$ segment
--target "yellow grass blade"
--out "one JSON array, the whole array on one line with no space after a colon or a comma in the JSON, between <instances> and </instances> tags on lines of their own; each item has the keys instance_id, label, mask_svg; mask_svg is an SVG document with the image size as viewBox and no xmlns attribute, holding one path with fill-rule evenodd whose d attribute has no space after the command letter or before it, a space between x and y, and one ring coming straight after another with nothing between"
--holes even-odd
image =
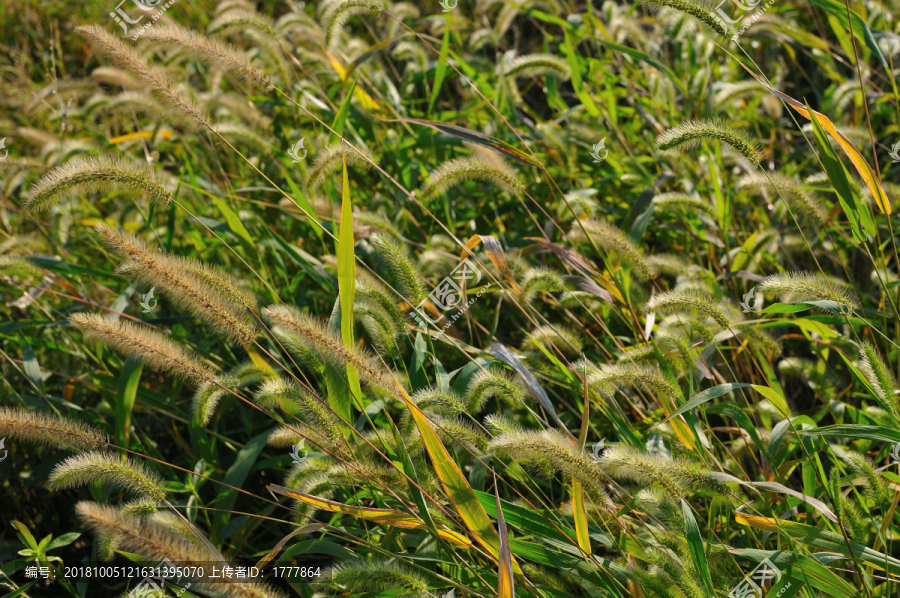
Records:
<instances>
[{"instance_id":1,"label":"yellow grass blade","mask_svg":"<svg viewBox=\"0 0 900 598\"><path fill-rule=\"evenodd\" d=\"M892 208L889 200L885 192L872 169L856 149L851 141L838 131L832 121L826 116L814 110L808 110L804 104L773 88L764 80L744 67L759 83L785 102L797 112L809 120L814 116L816 120L839 144L848 156L867 186L880 210L884 214L892 214Z\"/></svg>"},{"instance_id":2,"label":"yellow grass blade","mask_svg":"<svg viewBox=\"0 0 900 598\"><path fill-rule=\"evenodd\" d=\"M345 514L394 527L406 529L429 529L423 522L403 512L394 510L353 506L298 492L281 486L271 484L267 487L272 492L290 497L322 510L334 513ZM469 547L473 544L467 537L447 529L438 528L437 532L440 537L458 546Z\"/></svg>"}]
</instances>

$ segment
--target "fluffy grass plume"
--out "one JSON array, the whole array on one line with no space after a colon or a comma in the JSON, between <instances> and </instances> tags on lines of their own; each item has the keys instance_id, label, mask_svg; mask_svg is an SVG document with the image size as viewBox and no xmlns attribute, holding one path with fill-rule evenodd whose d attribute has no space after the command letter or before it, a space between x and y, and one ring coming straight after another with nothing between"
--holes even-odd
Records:
<instances>
[{"instance_id":1,"label":"fluffy grass plume","mask_svg":"<svg viewBox=\"0 0 900 598\"><path fill-rule=\"evenodd\" d=\"M268 77L258 68L252 65L247 58L233 47L217 39L211 38L194 31L173 24L171 25L158 25L149 29L142 34L142 39L169 47L181 48L189 54L210 64L222 68L239 81L247 81L257 88L270 89L272 84Z\"/></svg>"},{"instance_id":2,"label":"fluffy grass plume","mask_svg":"<svg viewBox=\"0 0 900 598\"><path fill-rule=\"evenodd\" d=\"M412 305L417 305L428 296L429 292L427 287L419 272L418 266L410 257L405 246L388 235L379 234L371 237L370 242L387 263L399 286L404 298Z\"/></svg>"},{"instance_id":3,"label":"fluffy grass plume","mask_svg":"<svg viewBox=\"0 0 900 598\"><path fill-rule=\"evenodd\" d=\"M687 274L691 265L682 255L666 254L656 254L645 257L645 261L653 273L676 277L682 275Z\"/></svg>"},{"instance_id":4,"label":"fluffy grass plume","mask_svg":"<svg viewBox=\"0 0 900 598\"><path fill-rule=\"evenodd\" d=\"M589 237L601 248L616 251L623 260L630 266L637 277L643 280L649 280L652 276L652 271L645 261L642 249L622 230L604 221L585 219L573 224L569 235L575 239L582 238L582 226Z\"/></svg>"},{"instance_id":5,"label":"fluffy grass plume","mask_svg":"<svg viewBox=\"0 0 900 598\"><path fill-rule=\"evenodd\" d=\"M100 83L111 86L116 86L126 90L135 90L143 88L143 84L124 70L113 67L98 67L92 71L90 75L92 79Z\"/></svg>"},{"instance_id":6,"label":"fluffy grass plume","mask_svg":"<svg viewBox=\"0 0 900 598\"><path fill-rule=\"evenodd\" d=\"M393 326L397 332L405 332L408 323L403 313L399 308L396 303L380 283L375 283L367 280L357 279L357 285L356 294L357 300L371 303L378 306L393 321Z\"/></svg>"},{"instance_id":7,"label":"fluffy grass plume","mask_svg":"<svg viewBox=\"0 0 900 598\"><path fill-rule=\"evenodd\" d=\"M449 418L431 414L429 418L433 424L436 432L447 446L462 446L476 453L483 453L487 448L488 441L484 434L469 422L460 418Z\"/></svg>"},{"instance_id":8,"label":"fluffy grass plume","mask_svg":"<svg viewBox=\"0 0 900 598\"><path fill-rule=\"evenodd\" d=\"M251 128L237 123L224 122L217 125L216 128L217 133L236 146L250 149L265 153L271 151L271 144L262 137L258 132Z\"/></svg>"},{"instance_id":9,"label":"fluffy grass plume","mask_svg":"<svg viewBox=\"0 0 900 598\"><path fill-rule=\"evenodd\" d=\"M5 438L9 437L23 441L66 449L95 449L108 444L107 436L99 429L92 425L67 417L44 412L32 411L17 407L0 407L0 437Z\"/></svg>"},{"instance_id":10,"label":"fluffy grass plume","mask_svg":"<svg viewBox=\"0 0 900 598\"><path fill-rule=\"evenodd\" d=\"M251 10L230 10L215 19L206 30L212 34L217 34L230 33L236 31L245 31L248 29L254 29L259 32L280 43L283 41L280 34L271 20L255 11Z\"/></svg>"},{"instance_id":11,"label":"fluffy grass plume","mask_svg":"<svg viewBox=\"0 0 900 598\"><path fill-rule=\"evenodd\" d=\"M192 399L192 410L197 421L202 425L208 424L220 400L228 391L227 389L237 386L237 380L225 377L212 382L206 382L199 386Z\"/></svg>"},{"instance_id":12,"label":"fluffy grass plume","mask_svg":"<svg viewBox=\"0 0 900 598\"><path fill-rule=\"evenodd\" d=\"M162 479L156 473L149 470L139 463L111 453L91 452L71 457L58 464L52 471L48 479L50 486L56 489L71 488L86 485L98 480L106 482L149 500L158 502L165 498L166 492Z\"/></svg>"},{"instance_id":13,"label":"fluffy grass plume","mask_svg":"<svg viewBox=\"0 0 900 598\"><path fill-rule=\"evenodd\" d=\"M428 591L428 581L419 573L393 562L377 560L343 561L330 570L330 576L326 575L325 579L330 579L330 585L338 586L351 593L384 592L392 590L402 590L405 595L422 595Z\"/></svg>"},{"instance_id":14,"label":"fluffy grass plume","mask_svg":"<svg viewBox=\"0 0 900 598\"><path fill-rule=\"evenodd\" d=\"M796 301L810 300L815 301L833 301L841 305L855 309L860 306L859 300L855 293L844 282L831 278L825 278L817 274L808 272L784 272L768 276L758 287L764 292Z\"/></svg>"},{"instance_id":15,"label":"fluffy grass plume","mask_svg":"<svg viewBox=\"0 0 900 598\"><path fill-rule=\"evenodd\" d=\"M737 99L764 93L767 90L761 84L754 80L747 80L736 83L729 83L718 91L715 96L713 102L714 106L721 109L725 108L723 105L731 102Z\"/></svg>"},{"instance_id":16,"label":"fluffy grass plume","mask_svg":"<svg viewBox=\"0 0 900 598\"><path fill-rule=\"evenodd\" d=\"M860 346L859 368L875 390L875 397L882 409L891 414L896 421L900 422L900 409L896 393L897 387L897 381L891 369L882 359L876 347L868 341L864 341Z\"/></svg>"},{"instance_id":17,"label":"fluffy grass plume","mask_svg":"<svg viewBox=\"0 0 900 598\"><path fill-rule=\"evenodd\" d=\"M338 417L321 398L294 381L286 378L275 378L266 381L259 387L254 396L255 400L260 404L270 406L281 401L289 401L299 406L306 422L319 433L325 435L334 445L343 442L342 430L344 426Z\"/></svg>"},{"instance_id":18,"label":"fluffy grass plume","mask_svg":"<svg viewBox=\"0 0 900 598\"><path fill-rule=\"evenodd\" d=\"M855 451L847 450L842 457L842 458L856 475L863 478L866 497L879 507L886 505L890 499L888 486L875 469L871 461L864 455Z\"/></svg>"},{"instance_id":19,"label":"fluffy grass plume","mask_svg":"<svg viewBox=\"0 0 900 598\"><path fill-rule=\"evenodd\" d=\"M557 349L563 354L568 356L579 355L583 349L583 342L578 334L571 328L558 325L543 325L529 332L530 336L525 342L526 347L530 345L536 349L541 346L546 350L552 352Z\"/></svg>"},{"instance_id":20,"label":"fluffy grass plume","mask_svg":"<svg viewBox=\"0 0 900 598\"><path fill-rule=\"evenodd\" d=\"M192 122L211 129L210 123L206 115L201 111L190 97L178 90L174 80L159 67L148 64L134 49L119 38L110 34L97 24L77 27L76 31L86 38L93 48L111 60L119 67L133 73L146 83L158 98L183 115L186 123Z\"/></svg>"},{"instance_id":21,"label":"fluffy grass plume","mask_svg":"<svg viewBox=\"0 0 900 598\"><path fill-rule=\"evenodd\" d=\"M657 147L662 150L666 150L678 147L692 148L703 139L717 139L731 147L756 167L760 162L761 158L759 145L749 134L742 130L729 127L720 121L703 119L683 123L660 134L657 139ZM674 0L680 3L687 0Z\"/></svg>"},{"instance_id":22,"label":"fluffy grass plume","mask_svg":"<svg viewBox=\"0 0 900 598\"><path fill-rule=\"evenodd\" d=\"M603 470L613 478L631 481L640 486L649 486L657 483L667 492L674 496L685 496L687 487L697 484L708 484L710 488L717 488L720 494L727 494L727 487L722 483L703 474L682 460L669 459L649 454L627 446L615 446L607 449L602 456L600 464Z\"/></svg>"},{"instance_id":23,"label":"fluffy grass plume","mask_svg":"<svg viewBox=\"0 0 900 598\"><path fill-rule=\"evenodd\" d=\"M25 274L32 277L41 278L45 275L42 270L26 259L18 256L0 255L0 270L7 271L14 271Z\"/></svg>"},{"instance_id":24,"label":"fluffy grass plume","mask_svg":"<svg viewBox=\"0 0 900 598\"><path fill-rule=\"evenodd\" d=\"M127 190L150 198L162 206L168 205L173 199L172 195L150 169L139 164L119 158L103 157L77 159L54 168L37 181L25 196L25 207L32 211L43 211L59 202L93 192Z\"/></svg>"},{"instance_id":25,"label":"fluffy grass plume","mask_svg":"<svg viewBox=\"0 0 900 598\"><path fill-rule=\"evenodd\" d=\"M525 395L519 379L506 371L498 368L492 368L480 371L471 378L466 390L466 410L471 414L478 413L490 398L495 398L513 408L519 407L524 401Z\"/></svg>"},{"instance_id":26,"label":"fluffy grass plume","mask_svg":"<svg viewBox=\"0 0 900 598\"><path fill-rule=\"evenodd\" d=\"M426 387L415 392L411 397L413 401L422 411L443 414L458 414L466 411L466 406L462 398L458 396L455 392L434 387Z\"/></svg>"},{"instance_id":27,"label":"fluffy grass plume","mask_svg":"<svg viewBox=\"0 0 900 598\"><path fill-rule=\"evenodd\" d=\"M130 278L139 280L149 285L160 287L163 293L178 306L192 313L232 342L250 346L256 336L256 328L246 310L251 304L247 295L237 290L235 280L229 275L209 266L200 266L195 262L172 257L152 249L141 239L100 223L96 228L106 245L127 261L118 270Z\"/></svg>"},{"instance_id":28,"label":"fluffy grass plume","mask_svg":"<svg viewBox=\"0 0 900 598\"><path fill-rule=\"evenodd\" d=\"M729 328L730 320L723 310L719 308L716 301L706 293L696 290L674 290L656 295L644 306L644 313L677 314L697 314L710 318L723 328Z\"/></svg>"},{"instance_id":29,"label":"fluffy grass plume","mask_svg":"<svg viewBox=\"0 0 900 598\"><path fill-rule=\"evenodd\" d=\"M704 0L644 0L644 4L652 9L660 10L665 9L688 15L707 26L723 38L731 37L734 33L731 27L724 22L716 13L716 6Z\"/></svg>"},{"instance_id":30,"label":"fluffy grass plume","mask_svg":"<svg viewBox=\"0 0 900 598\"><path fill-rule=\"evenodd\" d=\"M338 0L329 4L328 8L322 17L322 26L325 31L325 44L330 49L336 45L340 37L341 30L349 18L353 16L360 16L377 17L384 9L383 2L376 0Z\"/></svg>"},{"instance_id":31,"label":"fluffy grass plume","mask_svg":"<svg viewBox=\"0 0 900 598\"><path fill-rule=\"evenodd\" d=\"M528 463L541 475L546 478L561 471L567 478L581 482L590 497L605 506L612 506L606 488L599 475L596 467L588 454L575 448L570 440L556 430L549 429L541 431L521 431L501 434L489 443L488 449L491 454L505 456Z\"/></svg>"},{"instance_id":32,"label":"fluffy grass plume","mask_svg":"<svg viewBox=\"0 0 900 598\"><path fill-rule=\"evenodd\" d=\"M293 307L284 305L273 305L263 309L264 315L269 322L283 327L304 340L309 347L325 358L343 367L348 363L355 365L361 379L392 396L397 393L399 383L392 373L384 367L380 361L370 355L366 350L355 347L346 347L339 336L330 330L319 320Z\"/></svg>"},{"instance_id":33,"label":"fluffy grass plume","mask_svg":"<svg viewBox=\"0 0 900 598\"><path fill-rule=\"evenodd\" d=\"M716 217L716 211L715 206L697 196L689 195L685 193L673 192L660 194L656 196L652 199L652 203L659 208L669 210L679 209L689 211L698 211L703 212L714 218Z\"/></svg>"},{"instance_id":34,"label":"fluffy grass plume","mask_svg":"<svg viewBox=\"0 0 900 598\"><path fill-rule=\"evenodd\" d=\"M423 185L420 193L421 197L429 197L433 195L442 195L453 186L469 180L476 180L490 183L510 193L517 195L524 191L525 186L511 169L486 162L476 157L467 157L454 159L444 163L429 174L429 182Z\"/></svg>"},{"instance_id":35,"label":"fluffy grass plume","mask_svg":"<svg viewBox=\"0 0 900 598\"><path fill-rule=\"evenodd\" d=\"M682 399L682 394L677 384L663 373L658 367L625 363L621 364L605 364L597 368L588 366L587 384L591 387L596 387L604 396L611 396L616 388L645 388L656 395L665 397L668 402L678 404ZM585 370L584 361L574 364L573 369L580 374Z\"/></svg>"},{"instance_id":36,"label":"fluffy grass plume","mask_svg":"<svg viewBox=\"0 0 900 598\"><path fill-rule=\"evenodd\" d=\"M550 54L531 54L518 57L512 60L504 70L504 76L509 77L529 77L547 74L554 75L562 80L568 80L571 76L571 68L566 60L557 56Z\"/></svg>"},{"instance_id":37,"label":"fluffy grass plume","mask_svg":"<svg viewBox=\"0 0 900 598\"><path fill-rule=\"evenodd\" d=\"M314 191L325 181L327 176L342 168L343 157L346 156L347 165L365 171L369 170L373 163L378 163L378 158L367 150L358 148L342 141L327 146L317 153L315 161L309 171L306 184L309 191Z\"/></svg>"},{"instance_id":38,"label":"fluffy grass plume","mask_svg":"<svg viewBox=\"0 0 900 598\"><path fill-rule=\"evenodd\" d=\"M76 313L69 317L69 322L90 337L99 340L127 356L132 356L151 367L161 369L190 381L197 386L207 382L212 382L215 378L214 372L182 347L172 341L167 337L148 328L125 321L88 313Z\"/></svg>"},{"instance_id":39,"label":"fluffy grass plume","mask_svg":"<svg viewBox=\"0 0 900 598\"><path fill-rule=\"evenodd\" d=\"M533 268L526 272L521 286L524 294L528 297L532 297L539 292L560 292L565 290L565 282L562 276L558 271L548 268L539 267L541 268Z\"/></svg>"},{"instance_id":40,"label":"fluffy grass plume","mask_svg":"<svg viewBox=\"0 0 900 598\"><path fill-rule=\"evenodd\" d=\"M157 524L154 518L144 518L131 515L107 506L87 501L76 503L75 510L81 523L102 537L113 538L118 549L139 555L156 565L167 559L174 563L211 563L219 559L197 542L186 538L183 533L172 531L170 526ZM191 592L196 591L215 598L284 598L284 594L280 591L265 585L227 581L223 580L216 583L204 583L191 580Z\"/></svg>"},{"instance_id":41,"label":"fluffy grass plume","mask_svg":"<svg viewBox=\"0 0 900 598\"><path fill-rule=\"evenodd\" d=\"M737 187L755 190L767 189L774 185L791 208L795 209L814 222L821 225L827 220L827 211L824 205L797 180L778 173L754 173L743 177L737 182Z\"/></svg>"}]
</instances>

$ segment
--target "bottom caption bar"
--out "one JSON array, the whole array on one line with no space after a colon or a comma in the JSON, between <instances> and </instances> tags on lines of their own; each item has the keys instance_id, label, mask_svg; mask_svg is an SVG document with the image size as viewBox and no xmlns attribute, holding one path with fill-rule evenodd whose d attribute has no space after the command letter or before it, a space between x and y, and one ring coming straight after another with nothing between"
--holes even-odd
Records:
<instances>
[{"instance_id":1,"label":"bottom caption bar","mask_svg":"<svg viewBox=\"0 0 900 598\"><path fill-rule=\"evenodd\" d=\"M141 563L120 564L108 563L86 563L56 567L27 566L24 572L26 578L56 580L61 576L71 582L96 580L104 582L133 581L141 582L134 590L139 595L150 592L166 583L185 589L194 584L208 584L261 583L276 584L311 583L323 581L329 570L323 565L276 565L272 564L262 567L224 563L219 561L201 562L174 562L167 559L157 564Z\"/></svg>"}]
</instances>

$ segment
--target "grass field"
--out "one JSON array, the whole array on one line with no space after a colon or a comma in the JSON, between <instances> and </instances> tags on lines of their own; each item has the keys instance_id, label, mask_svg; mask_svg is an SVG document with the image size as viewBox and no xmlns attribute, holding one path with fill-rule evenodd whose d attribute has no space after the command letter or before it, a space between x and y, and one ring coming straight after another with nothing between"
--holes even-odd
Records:
<instances>
[{"instance_id":1,"label":"grass field","mask_svg":"<svg viewBox=\"0 0 900 598\"><path fill-rule=\"evenodd\" d=\"M561 0L402 2L359 0L296 2L130 0L120 3L9 0L0 17L0 511L0 597L218 597L649 598L900 597L900 399L900 257L892 206L900 200L900 109L895 60L900 56L896 0L583 2Z\"/></svg>"}]
</instances>

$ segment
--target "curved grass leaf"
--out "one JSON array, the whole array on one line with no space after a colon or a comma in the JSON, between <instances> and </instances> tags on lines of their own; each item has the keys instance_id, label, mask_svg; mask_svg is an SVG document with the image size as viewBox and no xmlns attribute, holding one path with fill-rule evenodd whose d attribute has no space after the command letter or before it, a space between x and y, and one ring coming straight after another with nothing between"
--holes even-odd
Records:
<instances>
[{"instance_id":1,"label":"curved grass leaf","mask_svg":"<svg viewBox=\"0 0 900 598\"><path fill-rule=\"evenodd\" d=\"M716 592L713 585L709 568L703 546L703 543L699 528L692 512L690 505L682 498L680 498L682 514L684 521L684 531L695 570L708 596L714 596Z\"/></svg>"},{"instance_id":2,"label":"curved grass leaf","mask_svg":"<svg viewBox=\"0 0 900 598\"><path fill-rule=\"evenodd\" d=\"M383 119L387 122L404 122L429 127L444 134L491 149L522 164L539 167L539 163L529 156L523 153L506 143L483 134L461 127L438 122L419 119Z\"/></svg>"},{"instance_id":3,"label":"curved grass leaf","mask_svg":"<svg viewBox=\"0 0 900 598\"><path fill-rule=\"evenodd\" d=\"M394 527L406 529L420 529L427 530L428 528L423 522L401 511L386 509L353 506L295 491L285 487L269 483L267 487L271 492L293 498L316 508L330 512L349 515ZM440 537L458 546L469 547L473 544L468 538L451 530L438 528L437 533Z\"/></svg>"}]
</instances>

